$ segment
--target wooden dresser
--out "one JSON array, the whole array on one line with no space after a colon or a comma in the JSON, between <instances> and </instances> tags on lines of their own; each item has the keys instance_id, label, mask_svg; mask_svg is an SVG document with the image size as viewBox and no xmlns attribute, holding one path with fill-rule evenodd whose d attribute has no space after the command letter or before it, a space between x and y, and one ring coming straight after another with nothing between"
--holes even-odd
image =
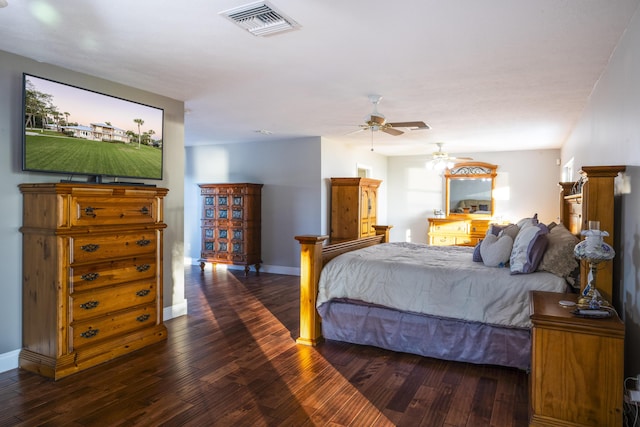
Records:
<instances>
[{"instance_id":1,"label":"wooden dresser","mask_svg":"<svg viewBox=\"0 0 640 427\"><path fill-rule=\"evenodd\" d=\"M263 184L243 183L226 183L224 184L200 184L202 203L201 230L202 241L200 266L203 270L206 263L244 265L246 276L252 264L259 275L261 261L261 191Z\"/></svg>"},{"instance_id":2,"label":"wooden dresser","mask_svg":"<svg viewBox=\"0 0 640 427\"><path fill-rule=\"evenodd\" d=\"M474 246L485 237L487 231L491 220L489 219L480 219L447 217L449 218L429 218L428 241L430 245L439 246L449 246L453 245L464 246Z\"/></svg>"},{"instance_id":3,"label":"wooden dresser","mask_svg":"<svg viewBox=\"0 0 640 427\"><path fill-rule=\"evenodd\" d=\"M377 191L382 181L370 178L355 177L351 178L331 178L331 221L330 238L332 242L358 239L364 237L375 236L376 232L373 227L377 221Z\"/></svg>"},{"instance_id":4,"label":"wooden dresser","mask_svg":"<svg viewBox=\"0 0 640 427\"><path fill-rule=\"evenodd\" d=\"M623 417L624 341L624 325L616 315L606 319L587 319L571 315L571 309L559 305L560 300L577 301L577 294L564 294L533 291L531 295L532 345L532 357L530 378L531 426L592 426L596 427L621 426Z\"/></svg>"},{"instance_id":5,"label":"wooden dresser","mask_svg":"<svg viewBox=\"0 0 640 427\"><path fill-rule=\"evenodd\" d=\"M19 186L23 196L23 300L23 348L19 357L19 367L56 379L72 374L165 339L167 334L162 318L163 300L162 259L163 237L163 199L169 190L156 187L68 183L24 184Z\"/></svg>"}]
</instances>

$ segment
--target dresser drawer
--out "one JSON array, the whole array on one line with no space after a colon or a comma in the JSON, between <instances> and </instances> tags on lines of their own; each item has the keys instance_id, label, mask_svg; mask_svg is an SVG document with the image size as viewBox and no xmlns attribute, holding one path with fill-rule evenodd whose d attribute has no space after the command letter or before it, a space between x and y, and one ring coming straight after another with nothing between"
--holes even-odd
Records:
<instances>
[{"instance_id":1,"label":"dresser drawer","mask_svg":"<svg viewBox=\"0 0 640 427\"><path fill-rule=\"evenodd\" d=\"M487 232L489 227L489 222L487 221L472 221L470 225L470 229L469 230L470 234L478 235L482 235L482 236L486 235Z\"/></svg>"},{"instance_id":2,"label":"dresser drawer","mask_svg":"<svg viewBox=\"0 0 640 427\"><path fill-rule=\"evenodd\" d=\"M149 305L108 315L98 317L83 321L72 322L71 325L72 348L79 348L118 335L124 334L147 327L155 326L157 318L155 305L151 304Z\"/></svg>"},{"instance_id":3,"label":"dresser drawer","mask_svg":"<svg viewBox=\"0 0 640 427\"><path fill-rule=\"evenodd\" d=\"M461 233L465 234L468 233L468 223L464 221L448 221L450 222L436 223L431 224L431 231L443 232L448 233Z\"/></svg>"},{"instance_id":4,"label":"dresser drawer","mask_svg":"<svg viewBox=\"0 0 640 427\"><path fill-rule=\"evenodd\" d=\"M71 226L110 225L125 224L154 223L158 221L157 213L158 209L156 199L152 198L99 198L91 197L77 196L71 198Z\"/></svg>"},{"instance_id":5,"label":"dresser drawer","mask_svg":"<svg viewBox=\"0 0 640 427\"><path fill-rule=\"evenodd\" d=\"M70 238L70 263L75 263L94 262L111 258L119 258L150 254L155 255L157 244L157 236L155 231L149 231L140 233L118 233L110 235L86 235Z\"/></svg>"},{"instance_id":6,"label":"dresser drawer","mask_svg":"<svg viewBox=\"0 0 640 427\"><path fill-rule=\"evenodd\" d=\"M430 235L430 245L439 246L449 246L456 245L456 238L455 236L445 235Z\"/></svg>"},{"instance_id":7,"label":"dresser drawer","mask_svg":"<svg viewBox=\"0 0 640 427\"><path fill-rule=\"evenodd\" d=\"M88 290L116 284L151 279L157 276L157 262L154 256L143 256L124 260L99 263L89 265L71 266L69 277L70 282L69 286L70 292L80 292Z\"/></svg>"},{"instance_id":8,"label":"dresser drawer","mask_svg":"<svg viewBox=\"0 0 640 427\"><path fill-rule=\"evenodd\" d=\"M155 301L156 295L156 285L152 280L147 282L140 282L112 287L107 287L102 289L89 292L78 292L71 294L70 313L72 321L79 321L148 303Z\"/></svg>"}]
</instances>

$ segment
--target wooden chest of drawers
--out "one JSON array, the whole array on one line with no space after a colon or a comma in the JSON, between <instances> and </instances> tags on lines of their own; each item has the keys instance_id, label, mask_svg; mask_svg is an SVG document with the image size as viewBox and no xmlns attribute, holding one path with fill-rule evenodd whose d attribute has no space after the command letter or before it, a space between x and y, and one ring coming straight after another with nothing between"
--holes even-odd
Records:
<instances>
[{"instance_id":1,"label":"wooden chest of drawers","mask_svg":"<svg viewBox=\"0 0 640 427\"><path fill-rule=\"evenodd\" d=\"M139 186L61 183L57 184L25 184L20 186L23 197L23 348L20 354L20 367L56 379L63 377L165 339L166 331L162 321L162 237L164 228L162 206L167 189Z\"/></svg>"},{"instance_id":2,"label":"wooden chest of drawers","mask_svg":"<svg viewBox=\"0 0 640 427\"><path fill-rule=\"evenodd\" d=\"M457 245L460 246L474 246L484 238L489 226L490 220L461 218L463 219L447 218L429 218L429 222L428 241L430 245L441 246Z\"/></svg>"},{"instance_id":3,"label":"wooden chest of drawers","mask_svg":"<svg viewBox=\"0 0 640 427\"><path fill-rule=\"evenodd\" d=\"M200 266L203 270L206 263L244 265L246 276L252 264L259 275L261 261L261 196L262 184L244 183L225 183L221 184L200 184L202 203L201 227L202 241Z\"/></svg>"}]
</instances>

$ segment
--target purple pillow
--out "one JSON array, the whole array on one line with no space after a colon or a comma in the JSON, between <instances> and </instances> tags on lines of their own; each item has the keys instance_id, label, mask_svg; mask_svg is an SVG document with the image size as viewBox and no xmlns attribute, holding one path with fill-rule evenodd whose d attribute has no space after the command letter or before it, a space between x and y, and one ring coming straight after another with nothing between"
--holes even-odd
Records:
<instances>
[{"instance_id":1,"label":"purple pillow","mask_svg":"<svg viewBox=\"0 0 640 427\"><path fill-rule=\"evenodd\" d=\"M546 249L548 242L547 235L549 231L546 225L540 223L535 225L525 225L520 231L515 239L510 259L510 264L511 274L528 274L536 271Z\"/></svg>"},{"instance_id":2,"label":"purple pillow","mask_svg":"<svg viewBox=\"0 0 640 427\"><path fill-rule=\"evenodd\" d=\"M476 245L473 252L472 259L475 262L483 262L482 257L480 251L482 240L476 244Z\"/></svg>"}]
</instances>

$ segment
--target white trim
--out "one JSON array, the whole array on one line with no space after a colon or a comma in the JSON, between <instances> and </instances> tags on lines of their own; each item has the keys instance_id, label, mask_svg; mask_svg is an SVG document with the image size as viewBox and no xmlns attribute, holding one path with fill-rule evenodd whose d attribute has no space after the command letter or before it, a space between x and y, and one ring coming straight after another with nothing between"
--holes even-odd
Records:
<instances>
[{"instance_id":1,"label":"white trim","mask_svg":"<svg viewBox=\"0 0 640 427\"><path fill-rule=\"evenodd\" d=\"M0 354L0 373L3 372L18 368L19 364L19 358L20 348L6 353Z\"/></svg>"},{"instance_id":2,"label":"white trim","mask_svg":"<svg viewBox=\"0 0 640 427\"><path fill-rule=\"evenodd\" d=\"M173 305L168 307L164 307L163 312L163 319L164 321L172 319L178 317L182 316L187 315L187 300L185 299L178 304Z\"/></svg>"}]
</instances>

